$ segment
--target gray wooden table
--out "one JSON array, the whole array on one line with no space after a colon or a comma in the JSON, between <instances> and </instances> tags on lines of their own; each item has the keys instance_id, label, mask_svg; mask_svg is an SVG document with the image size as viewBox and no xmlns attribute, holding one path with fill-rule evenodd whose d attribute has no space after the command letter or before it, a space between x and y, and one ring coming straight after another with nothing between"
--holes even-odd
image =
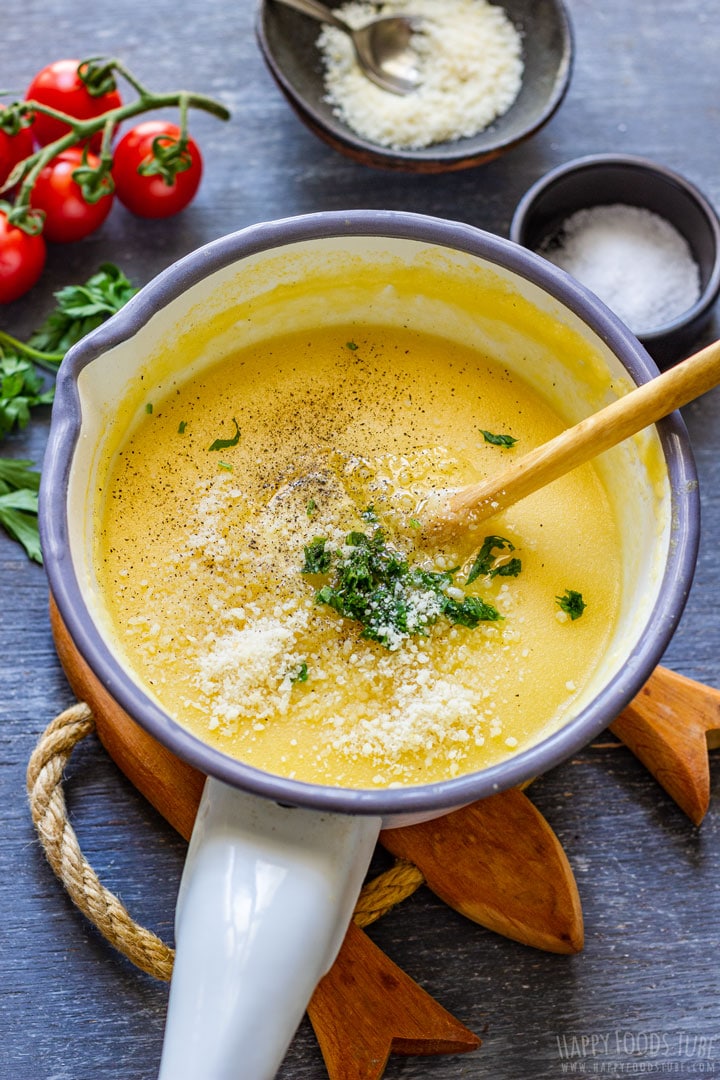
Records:
<instances>
[{"instance_id":1,"label":"gray wooden table","mask_svg":"<svg viewBox=\"0 0 720 1080\"><path fill-rule=\"evenodd\" d=\"M527 186L550 167L585 153L615 151L645 154L685 173L720 205L720 3L712 0L569 0L578 53L571 88L559 113L533 141L489 165L461 174L415 178L372 171L336 155L300 125L267 75L254 40L254 5L225 2L70 0L12 0L3 7L0 85L23 91L35 71L57 57L115 54L157 89L188 87L220 97L234 113L228 126L199 114L192 128L205 153L206 177L196 202L181 218L147 224L117 208L102 230L82 243L52 250L43 282L26 298L0 312L0 326L18 335L28 334L50 306L53 289L85 279L102 260L115 260L138 285L202 242L259 220L327 208L374 207L406 209L458 218L505 236L514 206ZM562 840L579 882L586 923L586 949L572 958L547 955L505 940L456 916L423 888L370 930L371 937L418 982L485 1040L481 1049L468 1056L390 1059L387 1078L553 1080L568 1075L720 1077L720 993L718 965L720 906L720 760L713 763L714 803L701 829L694 828L626 749L604 738L536 784L531 795ZM23 782L27 760L38 734L73 699L54 654L48 623L44 573L2 534L0 541L0 776L3 826L0 837L0 1080L144 1080L156 1074L168 990L118 957L70 903L43 858L30 823ZM137 919L171 942L174 899L185 845L128 784L96 743L88 739L73 757L66 784L71 815L86 854L106 885L118 893ZM704 530L694 590L664 663L693 678L720 686L720 614L718 607L720 508L720 393L714 392L685 410L701 474ZM301 1025L281 1073L282 1080L318 1080L327 1074L308 1022ZM41 461L49 418L40 415L24 433L7 439L0 453Z\"/></svg>"}]
</instances>

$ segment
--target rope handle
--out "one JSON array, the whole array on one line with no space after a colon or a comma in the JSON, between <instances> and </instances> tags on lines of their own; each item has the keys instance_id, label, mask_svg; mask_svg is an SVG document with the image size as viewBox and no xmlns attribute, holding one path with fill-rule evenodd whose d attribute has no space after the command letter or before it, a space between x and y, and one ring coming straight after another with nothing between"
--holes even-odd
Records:
<instances>
[{"instance_id":1,"label":"rope handle","mask_svg":"<svg viewBox=\"0 0 720 1080\"><path fill-rule=\"evenodd\" d=\"M86 703L78 703L59 714L48 726L38 741L28 763L27 786L32 817L38 836L50 864L77 907L113 947L144 972L162 981L170 981L174 959L174 950L151 931L136 922L117 896L104 887L83 854L75 832L69 820L63 789L63 775L75 747L96 730L94 718ZM413 893L425 880L420 870L409 861L398 859L394 866L363 886L352 919L363 928L381 917Z\"/></svg>"}]
</instances>

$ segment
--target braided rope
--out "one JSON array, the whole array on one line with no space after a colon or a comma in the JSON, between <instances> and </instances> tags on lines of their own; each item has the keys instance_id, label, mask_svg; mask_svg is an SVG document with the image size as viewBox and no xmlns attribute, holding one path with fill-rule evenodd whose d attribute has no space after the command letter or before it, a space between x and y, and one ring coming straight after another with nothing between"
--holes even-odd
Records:
<instances>
[{"instance_id":1,"label":"braided rope","mask_svg":"<svg viewBox=\"0 0 720 1080\"><path fill-rule=\"evenodd\" d=\"M360 927L365 927L389 912L394 907L414 893L425 880L421 871L409 861L397 860L394 866L371 881L365 884L357 901L352 920Z\"/></svg>"},{"instance_id":2,"label":"braided rope","mask_svg":"<svg viewBox=\"0 0 720 1080\"><path fill-rule=\"evenodd\" d=\"M77 907L116 949L147 974L164 981L170 980L175 951L152 932L136 923L120 900L102 884L82 853L76 834L69 821L62 784L64 771L76 745L96 729L90 708L82 702L67 709L53 720L40 738L30 758L27 773L27 785L33 822L50 865ZM394 866L363 886L353 917L358 926L365 927L388 912L417 889L425 881L421 871L410 862L398 860Z\"/></svg>"},{"instance_id":3,"label":"braided rope","mask_svg":"<svg viewBox=\"0 0 720 1080\"><path fill-rule=\"evenodd\" d=\"M116 896L104 887L82 853L75 833L69 822L62 784L63 773L75 745L95 729L94 719L87 705L79 704L68 709L53 720L39 741L29 761L27 779L32 818L49 862L78 908L100 931L112 945L146 973L167 981L172 971L173 951L152 932L139 926Z\"/></svg>"}]
</instances>

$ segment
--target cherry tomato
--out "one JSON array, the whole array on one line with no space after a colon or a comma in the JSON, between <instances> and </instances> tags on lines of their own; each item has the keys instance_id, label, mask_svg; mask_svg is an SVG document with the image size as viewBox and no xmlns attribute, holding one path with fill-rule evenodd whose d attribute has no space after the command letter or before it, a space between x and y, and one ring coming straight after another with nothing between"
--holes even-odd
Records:
<instances>
[{"instance_id":1,"label":"cherry tomato","mask_svg":"<svg viewBox=\"0 0 720 1080\"><path fill-rule=\"evenodd\" d=\"M110 211L113 201L113 194L104 195L95 203L86 202L79 187L72 174L83 162L83 151L78 147L73 147L61 153L42 169L34 185L30 199L31 207L45 211L43 231L46 240L59 243L76 241L95 231L104 221ZM88 151L86 164L95 168L100 160Z\"/></svg>"},{"instance_id":2,"label":"cherry tomato","mask_svg":"<svg viewBox=\"0 0 720 1080\"><path fill-rule=\"evenodd\" d=\"M26 127L20 129L16 135L9 135L0 128L0 187L4 184L15 165L33 153L34 148L33 137L30 129ZM0 109L4 108L0 104Z\"/></svg>"},{"instance_id":3,"label":"cherry tomato","mask_svg":"<svg viewBox=\"0 0 720 1080\"><path fill-rule=\"evenodd\" d=\"M192 200L199 186L202 173L202 159L197 145L192 139L188 139L187 146L191 160L190 168L177 173L172 183L168 185L161 175L143 176L137 171L142 162L151 160L154 140L159 137L161 145L169 145L180 136L180 129L177 125L163 121L151 120L140 124L126 133L115 148L112 172L117 197L131 212L141 217L152 218L163 218L179 212Z\"/></svg>"},{"instance_id":4,"label":"cherry tomato","mask_svg":"<svg viewBox=\"0 0 720 1080\"><path fill-rule=\"evenodd\" d=\"M0 210L0 303L8 303L19 298L33 287L42 273L46 256L46 246L42 235L29 235L17 227L10 224L5 213Z\"/></svg>"},{"instance_id":5,"label":"cherry tomato","mask_svg":"<svg viewBox=\"0 0 720 1080\"><path fill-rule=\"evenodd\" d=\"M26 93L26 100L33 100L63 112L75 118L83 120L91 119L121 105L121 95L116 91L111 91L96 97L92 96L76 72L81 61L70 59L55 61L36 74ZM32 125L33 135L38 144L43 146L63 136L70 130L69 125L38 112ZM90 145L97 150L100 146L102 134L98 132L92 139Z\"/></svg>"}]
</instances>

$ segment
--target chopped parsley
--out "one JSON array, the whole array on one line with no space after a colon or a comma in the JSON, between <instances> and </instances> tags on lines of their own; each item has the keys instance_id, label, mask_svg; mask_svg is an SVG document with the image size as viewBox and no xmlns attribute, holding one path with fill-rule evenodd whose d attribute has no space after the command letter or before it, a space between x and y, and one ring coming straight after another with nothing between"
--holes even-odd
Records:
<instances>
[{"instance_id":1,"label":"chopped parsley","mask_svg":"<svg viewBox=\"0 0 720 1080\"><path fill-rule=\"evenodd\" d=\"M324 574L330 569L332 562L332 557L330 553L325 550L327 541L325 537L317 537L309 544L304 547L305 561L301 571L304 574Z\"/></svg>"},{"instance_id":2,"label":"chopped parsley","mask_svg":"<svg viewBox=\"0 0 720 1080\"><path fill-rule=\"evenodd\" d=\"M502 617L495 607L476 596L450 597L447 590L454 585L456 570L432 571L410 566L404 555L388 545L380 528L370 534L359 531L350 532L339 550L327 550L327 538L317 537L305 549L304 573L332 574L332 579L316 592L316 603L326 605L342 616L360 623L363 638L376 641L390 649L397 648L404 637L415 635L424 636L441 615L453 624L475 629L481 622L499 621Z\"/></svg>"},{"instance_id":3,"label":"chopped parsley","mask_svg":"<svg viewBox=\"0 0 720 1080\"><path fill-rule=\"evenodd\" d=\"M556 600L561 610L568 614L573 621L582 616L587 605L584 601L581 593L567 588L563 596L556 596Z\"/></svg>"},{"instance_id":4,"label":"chopped parsley","mask_svg":"<svg viewBox=\"0 0 720 1080\"><path fill-rule=\"evenodd\" d=\"M183 420L179 423L178 430L178 434L182 435L186 432L187 422Z\"/></svg>"},{"instance_id":5,"label":"chopped parsley","mask_svg":"<svg viewBox=\"0 0 720 1080\"><path fill-rule=\"evenodd\" d=\"M308 667L307 662L303 661L297 667L290 676L291 683L305 683L308 679Z\"/></svg>"},{"instance_id":6,"label":"chopped parsley","mask_svg":"<svg viewBox=\"0 0 720 1080\"><path fill-rule=\"evenodd\" d=\"M507 448L513 447L518 440L513 436L501 434L495 434L483 429L480 429L486 443Z\"/></svg>"},{"instance_id":7,"label":"chopped parsley","mask_svg":"<svg viewBox=\"0 0 720 1080\"><path fill-rule=\"evenodd\" d=\"M498 556L494 552L505 550L514 551L514 546L510 540L499 536L491 535L486 537L470 570L466 582L467 586L479 577L486 576L493 578L497 576L506 577L517 577L522 569L522 564L520 558L514 557L504 563L496 565Z\"/></svg>"},{"instance_id":8,"label":"chopped parsley","mask_svg":"<svg viewBox=\"0 0 720 1080\"><path fill-rule=\"evenodd\" d=\"M145 407L147 415L148 414L152 414L153 412L153 404L150 402L148 402Z\"/></svg>"},{"instance_id":9,"label":"chopped parsley","mask_svg":"<svg viewBox=\"0 0 720 1080\"><path fill-rule=\"evenodd\" d=\"M209 451L217 451L233 447L238 444L240 437L240 430L236 419L233 416L232 421L235 426L235 433L231 438L225 439L218 438L209 446Z\"/></svg>"},{"instance_id":10,"label":"chopped parsley","mask_svg":"<svg viewBox=\"0 0 720 1080\"><path fill-rule=\"evenodd\" d=\"M317 510L317 504L314 499L310 499L307 504L306 509L307 517L313 517Z\"/></svg>"},{"instance_id":11,"label":"chopped parsley","mask_svg":"<svg viewBox=\"0 0 720 1080\"><path fill-rule=\"evenodd\" d=\"M359 347L354 341L347 341L346 346L349 350L353 351L357 351Z\"/></svg>"}]
</instances>

